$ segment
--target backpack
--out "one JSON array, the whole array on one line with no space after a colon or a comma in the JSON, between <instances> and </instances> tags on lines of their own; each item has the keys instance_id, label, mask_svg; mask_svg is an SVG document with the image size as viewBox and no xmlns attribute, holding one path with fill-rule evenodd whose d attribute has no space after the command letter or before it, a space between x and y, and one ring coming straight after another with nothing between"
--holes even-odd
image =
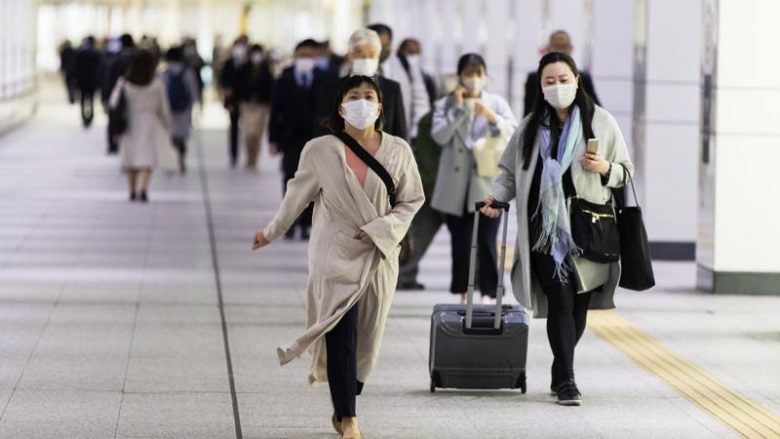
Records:
<instances>
[{"instance_id":1,"label":"backpack","mask_svg":"<svg viewBox=\"0 0 780 439\"><path fill-rule=\"evenodd\" d=\"M168 99L172 112L180 112L185 110L192 104L193 100L186 86L184 78L186 70L182 70L179 74L170 75L167 86Z\"/></svg>"}]
</instances>

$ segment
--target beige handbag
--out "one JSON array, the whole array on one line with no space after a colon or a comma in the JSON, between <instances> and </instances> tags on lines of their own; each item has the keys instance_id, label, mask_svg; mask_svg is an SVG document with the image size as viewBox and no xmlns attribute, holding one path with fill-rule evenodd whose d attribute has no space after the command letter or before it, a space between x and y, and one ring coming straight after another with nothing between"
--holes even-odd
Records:
<instances>
[{"instance_id":1,"label":"beige handbag","mask_svg":"<svg viewBox=\"0 0 780 439\"><path fill-rule=\"evenodd\" d=\"M477 166L477 174L481 177L496 177L500 174L500 170L498 166L499 161L511 137L511 132L503 128L498 136L486 136L478 140L474 145L472 149Z\"/></svg>"}]
</instances>

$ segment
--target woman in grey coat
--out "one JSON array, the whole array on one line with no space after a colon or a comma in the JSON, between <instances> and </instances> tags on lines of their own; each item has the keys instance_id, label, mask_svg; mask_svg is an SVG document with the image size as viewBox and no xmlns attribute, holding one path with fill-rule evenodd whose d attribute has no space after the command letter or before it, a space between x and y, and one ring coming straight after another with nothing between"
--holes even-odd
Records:
<instances>
[{"instance_id":1,"label":"woman in grey coat","mask_svg":"<svg viewBox=\"0 0 780 439\"><path fill-rule=\"evenodd\" d=\"M488 194L495 177L479 175L474 154L474 145L487 137L508 137L514 130L517 122L507 102L502 98L483 90L487 80L486 64L479 54L466 54L461 57L458 63L459 84L453 93L436 102L432 122L431 136L442 148L436 181L431 202L432 208L445 214L445 221L450 232L452 245L452 279L450 292L460 295L461 302L465 303L468 279L470 246L475 204ZM499 221L493 218L484 218L479 222L478 239L478 260L480 287L484 303L496 297L497 275L496 241Z\"/></svg>"},{"instance_id":2,"label":"woman in grey coat","mask_svg":"<svg viewBox=\"0 0 780 439\"><path fill-rule=\"evenodd\" d=\"M620 278L620 263L597 263L582 257L571 233L568 203L574 196L602 206L610 201L612 189L623 186L625 180L624 169L633 172L624 139L614 118L602 108L595 105L580 85L580 76L572 57L561 53L549 53L542 58L538 69L539 97L532 113L523 120L500 160L501 173L493 186L492 195L484 198L487 206L481 210L487 216L498 217L499 211L489 206L494 200L507 201L517 198L517 239L512 275L513 290L518 301L538 317L547 316L547 333L554 357L551 390L560 405L581 405L582 400L574 379L573 361L575 346L585 330L588 309L614 308L613 295ZM596 153L586 152L586 139L598 138L598 149Z\"/></svg>"}]
</instances>

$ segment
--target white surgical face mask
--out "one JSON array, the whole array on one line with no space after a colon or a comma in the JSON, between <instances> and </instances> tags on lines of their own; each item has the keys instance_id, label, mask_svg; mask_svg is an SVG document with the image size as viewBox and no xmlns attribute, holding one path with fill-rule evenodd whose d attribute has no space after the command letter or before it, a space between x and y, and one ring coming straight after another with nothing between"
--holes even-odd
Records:
<instances>
[{"instance_id":1,"label":"white surgical face mask","mask_svg":"<svg viewBox=\"0 0 780 439\"><path fill-rule=\"evenodd\" d=\"M363 99L341 103L341 105L345 113L344 118L347 123L358 129L365 129L374 125L379 116L379 103Z\"/></svg>"},{"instance_id":2,"label":"white surgical face mask","mask_svg":"<svg viewBox=\"0 0 780 439\"><path fill-rule=\"evenodd\" d=\"M371 77L375 75L378 69L379 65L379 60L375 58L357 58L352 61L352 66L351 75L362 75Z\"/></svg>"},{"instance_id":3,"label":"white surgical face mask","mask_svg":"<svg viewBox=\"0 0 780 439\"><path fill-rule=\"evenodd\" d=\"M554 109L564 109L569 107L574 102L576 95L577 87L577 83L572 83L568 84L558 84L547 86L542 89L545 99Z\"/></svg>"},{"instance_id":4,"label":"white surgical face mask","mask_svg":"<svg viewBox=\"0 0 780 439\"><path fill-rule=\"evenodd\" d=\"M420 56L418 55L407 55L406 58L410 66L419 66L420 62Z\"/></svg>"},{"instance_id":5,"label":"white surgical face mask","mask_svg":"<svg viewBox=\"0 0 780 439\"><path fill-rule=\"evenodd\" d=\"M326 57L317 57L315 63L316 67L320 69L325 69L329 67L329 59Z\"/></svg>"},{"instance_id":6,"label":"white surgical face mask","mask_svg":"<svg viewBox=\"0 0 780 439\"><path fill-rule=\"evenodd\" d=\"M295 69L299 72L304 73L308 73L310 72L315 68L316 60L312 58L299 58L295 60Z\"/></svg>"},{"instance_id":7,"label":"white surgical face mask","mask_svg":"<svg viewBox=\"0 0 780 439\"><path fill-rule=\"evenodd\" d=\"M488 79L485 77L470 76L463 79L463 84L469 92L469 93L474 94L480 93L484 88Z\"/></svg>"},{"instance_id":8,"label":"white surgical face mask","mask_svg":"<svg viewBox=\"0 0 780 439\"><path fill-rule=\"evenodd\" d=\"M246 54L246 48L242 45L237 45L235 46L234 46L231 53L232 53L232 57L236 60L243 62L245 58Z\"/></svg>"}]
</instances>

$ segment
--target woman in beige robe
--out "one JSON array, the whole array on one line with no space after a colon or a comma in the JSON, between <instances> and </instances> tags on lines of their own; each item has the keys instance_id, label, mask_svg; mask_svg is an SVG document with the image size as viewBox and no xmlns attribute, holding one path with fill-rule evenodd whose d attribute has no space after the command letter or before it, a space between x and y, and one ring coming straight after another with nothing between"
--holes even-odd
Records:
<instances>
[{"instance_id":1,"label":"woman in beige robe","mask_svg":"<svg viewBox=\"0 0 780 439\"><path fill-rule=\"evenodd\" d=\"M344 84L330 123L334 130L343 130L354 138L385 167L395 183L397 194L396 206L391 206L385 186L379 176L371 170L336 136L328 135L314 139L304 146L296 176L288 183L287 192L274 219L254 236L256 249L281 236L310 202L315 204L309 252L309 276L307 284L307 329L292 344L277 349L281 364L286 364L308 349L314 355L309 380L312 385L329 380L335 409L334 428L346 437L360 437L354 418L354 397L376 363L384 329L397 282L399 245L416 213L424 202L422 185L412 151L404 140L381 132L381 91L369 77L353 76ZM342 318L355 328L346 329L346 337L353 338L352 363L342 367L354 369L354 377L347 372L347 390L336 388L331 375L340 371L329 370L327 354L332 346L325 346L326 335L331 331L343 333ZM352 410L341 410L339 401L342 390L350 394Z\"/></svg>"}]
</instances>

